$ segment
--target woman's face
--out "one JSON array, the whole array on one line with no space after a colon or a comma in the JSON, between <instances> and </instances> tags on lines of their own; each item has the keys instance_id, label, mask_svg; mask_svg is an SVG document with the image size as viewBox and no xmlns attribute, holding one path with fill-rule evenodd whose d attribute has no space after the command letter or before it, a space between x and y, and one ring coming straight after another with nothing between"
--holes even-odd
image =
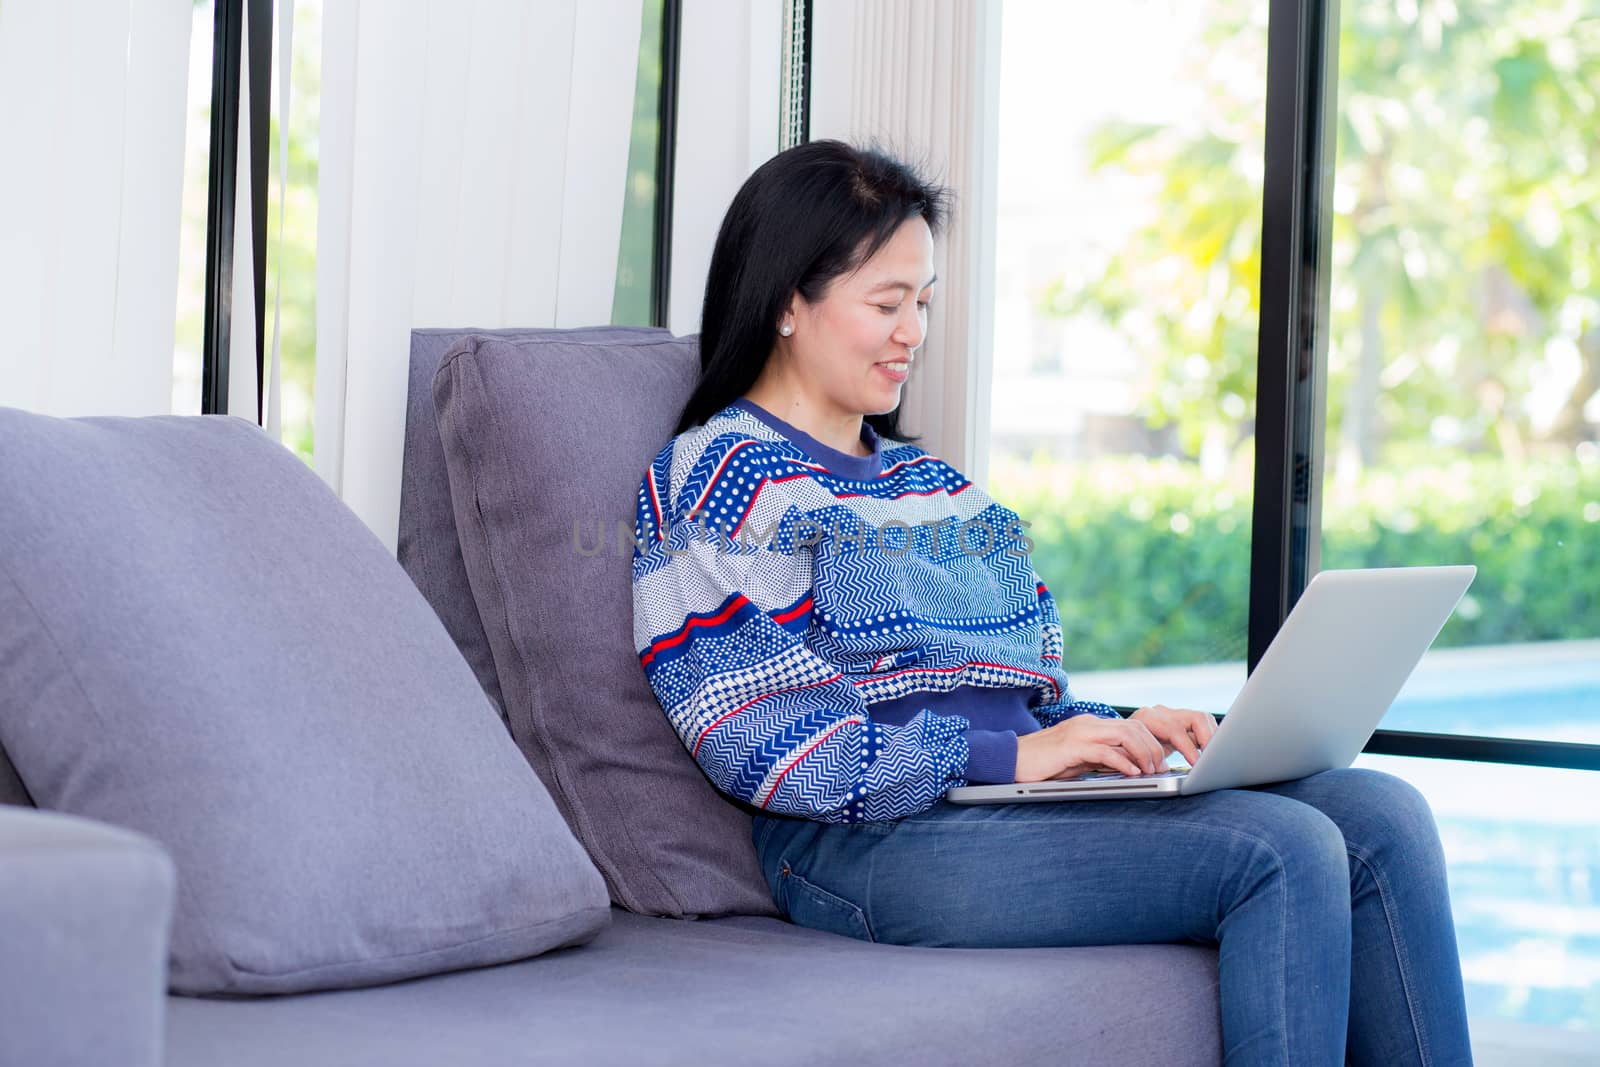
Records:
<instances>
[{"instance_id":1,"label":"woman's face","mask_svg":"<svg viewBox=\"0 0 1600 1067\"><path fill-rule=\"evenodd\" d=\"M817 303L809 303L796 292L780 325L793 327L788 337L779 336L776 357L785 358L791 386L805 391L809 406L824 418L882 414L892 411L900 404L901 390L926 334L928 305L935 279L932 234L920 214L904 222L878 252L856 270L834 279Z\"/></svg>"}]
</instances>

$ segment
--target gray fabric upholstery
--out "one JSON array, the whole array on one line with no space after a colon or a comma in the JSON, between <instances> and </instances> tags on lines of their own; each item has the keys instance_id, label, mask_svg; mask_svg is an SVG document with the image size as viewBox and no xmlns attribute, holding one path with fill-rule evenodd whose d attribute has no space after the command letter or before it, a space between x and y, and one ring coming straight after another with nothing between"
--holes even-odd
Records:
<instances>
[{"instance_id":1,"label":"gray fabric upholstery","mask_svg":"<svg viewBox=\"0 0 1600 1067\"><path fill-rule=\"evenodd\" d=\"M5 807L0 810L0 1064L63 1067L158 1067L163 1061L167 939L173 912L176 873L171 859L156 841L142 835L70 815Z\"/></svg>"},{"instance_id":2,"label":"gray fabric upholstery","mask_svg":"<svg viewBox=\"0 0 1600 1067\"><path fill-rule=\"evenodd\" d=\"M32 800L12 763L4 750L0 747L0 805L33 806Z\"/></svg>"},{"instance_id":3,"label":"gray fabric upholstery","mask_svg":"<svg viewBox=\"0 0 1600 1067\"><path fill-rule=\"evenodd\" d=\"M864 942L764 918L736 917L691 922L634 915L618 909L610 926L587 945L530 961L349 993L326 993L248 1002L170 1000L169 1067L283 1067L522 1067L535 1064L908 1064L954 1065L1028 1063L1200 1065L1221 1062L1215 951L1208 948L1170 945L1109 948L976 949L912 948Z\"/></svg>"},{"instance_id":4,"label":"gray fabric upholstery","mask_svg":"<svg viewBox=\"0 0 1600 1067\"><path fill-rule=\"evenodd\" d=\"M511 740L439 620L382 544L304 464L246 420L225 416L58 419L0 407L0 738L40 807L85 815L144 832L167 847L180 873L169 966L172 989L188 993L266 993L353 986L520 958L586 940L610 920L604 883Z\"/></svg>"},{"instance_id":5,"label":"gray fabric upholstery","mask_svg":"<svg viewBox=\"0 0 1600 1067\"><path fill-rule=\"evenodd\" d=\"M512 732L608 882L612 901L640 914L675 916L777 915L752 847L750 814L716 791L677 737L646 681L633 645L631 580L632 532L640 481L651 459L669 439L698 372L697 343L660 329L539 330L520 337L469 336L448 350L432 386L465 570L491 646Z\"/></svg>"}]
</instances>

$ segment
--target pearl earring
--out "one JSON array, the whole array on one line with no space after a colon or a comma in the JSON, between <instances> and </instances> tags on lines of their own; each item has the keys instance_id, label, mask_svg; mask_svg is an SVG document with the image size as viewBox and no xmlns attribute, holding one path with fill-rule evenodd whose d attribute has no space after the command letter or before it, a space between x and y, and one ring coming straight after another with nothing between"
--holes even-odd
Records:
<instances>
[{"instance_id":1,"label":"pearl earring","mask_svg":"<svg viewBox=\"0 0 1600 1067\"><path fill-rule=\"evenodd\" d=\"M786 337L791 335L793 331L793 327L789 324L785 324L780 327L780 334Z\"/></svg>"}]
</instances>

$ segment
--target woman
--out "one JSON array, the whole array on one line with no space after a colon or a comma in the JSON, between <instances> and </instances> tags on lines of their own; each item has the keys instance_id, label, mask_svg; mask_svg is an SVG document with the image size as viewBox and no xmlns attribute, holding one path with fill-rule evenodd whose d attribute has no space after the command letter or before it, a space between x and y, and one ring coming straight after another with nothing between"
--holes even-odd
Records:
<instances>
[{"instance_id":1,"label":"woman","mask_svg":"<svg viewBox=\"0 0 1600 1067\"><path fill-rule=\"evenodd\" d=\"M1224 1049L1229 1063L1470 1063L1464 999L1440 845L1426 801L1400 779L1348 768L1274 786L1165 799L981 806L952 805L941 795L966 782L1045 781L1109 769L1129 775L1155 774L1174 751L1193 762L1216 728L1209 714L1155 705L1124 719L1106 705L1074 699L1061 668L1062 632L1053 597L1028 564L1020 517L897 431L901 388L915 364L936 282L932 244L944 221L947 194L883 153L823 140L785 151L757 169L734 198L715 243L703 307L700 379L673 437L641 484L634 574L635 642L651 685L684 744L722 793L757 810L752 837L776 903L796 923L882 943L954 946L1052 946L1187 941L1218 944Z\"/></svg>"}]
</instances>

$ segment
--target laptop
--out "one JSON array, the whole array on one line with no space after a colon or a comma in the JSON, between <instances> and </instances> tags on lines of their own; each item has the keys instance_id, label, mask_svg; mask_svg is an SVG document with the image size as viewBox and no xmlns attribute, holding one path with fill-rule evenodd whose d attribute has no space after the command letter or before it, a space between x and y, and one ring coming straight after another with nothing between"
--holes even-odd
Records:
<instances>
[{"instance_id":1,"label":"laptop","mask_svg":"<svg viewBox=\"0 0 1600 1067\"><path fill-rule=\"evenodd\" d=\"M1311 580L1192 768L1180 768L1134 778L1113 772L1060 781L990 784L952 788L944 798L961 805L1176 796L1286 781L1349 765L1360 751L1473 580L1477 568L1469 565L1321 571Z\"/></svg>"}]
</instances>

